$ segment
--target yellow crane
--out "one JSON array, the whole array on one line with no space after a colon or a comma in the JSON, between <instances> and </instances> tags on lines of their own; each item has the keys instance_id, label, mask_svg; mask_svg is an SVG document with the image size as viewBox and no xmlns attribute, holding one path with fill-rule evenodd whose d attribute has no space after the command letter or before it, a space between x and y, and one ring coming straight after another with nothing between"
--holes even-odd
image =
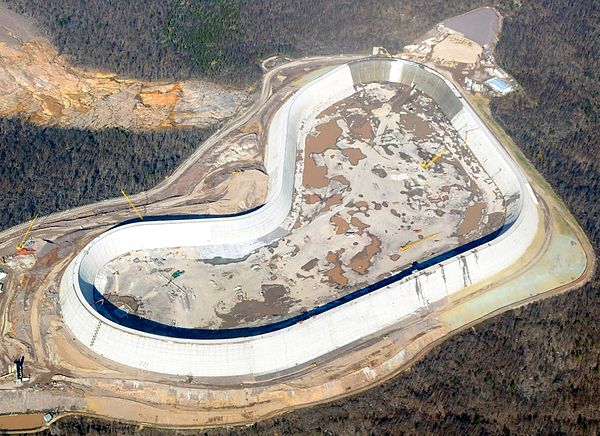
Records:
<instances>
[{"instance_id":1,"label":"yellow crane","mask_svg":"<svg viewBox=\"0 0 600 436\"><path fill-rule=\"evenodd\" d=\"M125 190L121 190L122 195L123 195L129 204L130 206L135 212L142 221L143 219L143 217L139 211L133 203L129 197L124 191Z\"/></svg>"},{"instance_id":2,"label":"yellow crane","mask_svg":"<svg viewBox=\"0 0 600 436\"><path fill-rule=\"evenodd\" d=\"M30 233L34 223L38 215L37 212L32 219L21 241L16 247L17 250L22 250L25 243Z\"/></svg>"},{"instance_id":3,"label":"yellow crane","mask_svg":"<svg viewBox=\"0 0 600 436\"><path fill-rule=\"evenodd\" d=\"M423 162L421 165L422 167L426 169L427 168L437 161L446 151L448 149L444 148L442 150L435 155L434 155L432 159L431 159L427 162Z\"/></svg>"},{"instance_id":4,"label":"yellow crane","mask_svg":"<svg viewBox=\"0 0 600 436\"><path fill-rule=\"evenodd\" d=\"M417 240L409 242L406 244L400 247L400 251L405 251L416 245L434 237L438 235L440 233L438 232L439 233L434 233Z\"/></svg>"}]
</instances>

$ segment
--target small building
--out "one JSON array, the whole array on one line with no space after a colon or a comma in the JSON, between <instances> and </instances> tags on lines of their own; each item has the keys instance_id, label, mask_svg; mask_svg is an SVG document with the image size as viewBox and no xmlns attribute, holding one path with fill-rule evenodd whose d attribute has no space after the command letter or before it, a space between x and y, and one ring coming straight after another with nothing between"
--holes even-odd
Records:
<instances>
[{"instance_id":1,"label":"small building","mask_svg":"<svg viewBox=\"0 0 600 436\"><path fill-rule=\"evenodd\" d=\"M470 91L473 92L482 92L483 90L483 85L471 79L472 78L465 77L465 88Z\"/></svg>"},{"instance_id":2,"label":"small building","mask_svg":"<svg viewBox=\"0 0 600 436\"><path fill-rule=\"evenodd\" d=\"M496 77L494 77L484 82L486 86L490 88L491 90L500 94L505 95L512 91L513 87L509 84L502 80Z\"/></svg>"}]
</instances>

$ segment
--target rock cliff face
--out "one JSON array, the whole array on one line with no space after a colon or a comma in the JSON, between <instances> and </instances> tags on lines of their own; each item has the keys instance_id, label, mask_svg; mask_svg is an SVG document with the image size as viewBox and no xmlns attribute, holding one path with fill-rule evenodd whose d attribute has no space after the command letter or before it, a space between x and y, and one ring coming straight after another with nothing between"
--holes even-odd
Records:
<instances>
[{"instance_id":1,"label":"rock cliff face","mask_svg":"<svg viewBox=\"0 0 600 436\"><path fill-rule=\"evenodd\" d=\"M182 126L208 127L233 116L251 100L247 92L204 81L162 82L149 82L119 77L114 74L75 67L59 54L50 42L31 31L22 31L23 25L6 15L11 12L0 6L0 117L19 116L39 124L88 129L98 129L108 127L119 127L127 129L146 129Z\"/></svg>"}]
</instances>

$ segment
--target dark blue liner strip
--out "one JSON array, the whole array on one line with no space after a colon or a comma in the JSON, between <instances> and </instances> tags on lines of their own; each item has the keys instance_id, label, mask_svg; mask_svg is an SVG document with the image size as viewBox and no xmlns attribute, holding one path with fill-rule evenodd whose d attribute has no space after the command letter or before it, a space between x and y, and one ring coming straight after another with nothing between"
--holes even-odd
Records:
<instances>
[{"instance_id":1,"label":"dark blue liner strip","mask_svg":"<svg viewBox=\"0 0 600 436\"><path fill-rule=\"evenodd\" d=\"M414 262L411 266L400 272L371 285L353 292L335 300L284 320L262 326L225 329L216 330L212 329L186 328L173 326L146 319L134 314L130 314L118 308L114 304L107 300L94 288L94 301L103 301L102 305L96 304L95 306L99 313L120 325L136 330L166 337L190 339L223 339L255 336L280 330L301 322L389 285L409 276L413 273L430 267L492 241L508 228L504 226L489 234L449 251L420 262ZM163 220L167 217L156 217Z\"/></svg>"}]
</instances>

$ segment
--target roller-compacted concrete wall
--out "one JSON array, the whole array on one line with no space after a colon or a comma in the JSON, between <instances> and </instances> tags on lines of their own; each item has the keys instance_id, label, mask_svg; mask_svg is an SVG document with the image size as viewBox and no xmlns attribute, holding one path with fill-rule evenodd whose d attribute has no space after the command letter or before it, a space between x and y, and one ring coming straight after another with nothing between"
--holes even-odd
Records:
<instances>
[{"instance_id":1,"label":"roller-compacted concrete wall","mask_svg":"<svg viewBox=\"0 0 600 436\"><path fill-rule=\"evenodd\" d=\"M493 275L515 263L532 243L539 221L535 196L519 169L449 81L431 69L408 61L385 58L366 58L339 67L302 88L278 110L270 126L265 163L269 176L269 192L266 204L252 213L234 217L136 223L115 228L94 239L68 266L61 283L60 301L65 322L76 337L95 352L119 363L161 373L216 377L274 373L308 362L388 327L421 308ZM302 322L262 334L224 339L190 339L158 335L125 327L105 318L94 309L94 283L100 269L111 260L132 250L192 246L199 248L203 257L240 257L274 240L289 229L294 201L296 150L304 141L301 126L331 104L353 94L356 85L375 81L397 82L415 87L434 99L503 193L507 206L507 221L495 239L318 315Z\"/></svg>"}]
</instances>

